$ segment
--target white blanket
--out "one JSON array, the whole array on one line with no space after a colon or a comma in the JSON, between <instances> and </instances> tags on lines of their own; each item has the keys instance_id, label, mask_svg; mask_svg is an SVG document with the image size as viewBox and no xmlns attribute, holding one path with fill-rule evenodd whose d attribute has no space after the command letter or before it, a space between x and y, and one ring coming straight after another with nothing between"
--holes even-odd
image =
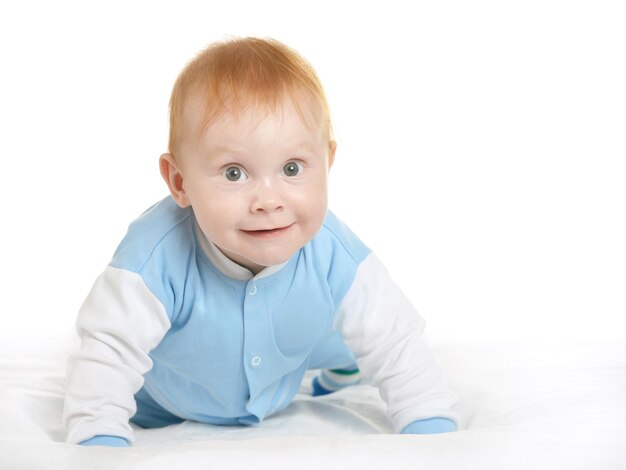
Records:
<instances>
[{"instance_id":1,"label":"white blanket","mask_svg":"<svg viewBox=\"0 0 626 470\"><path fill-rule=\"evenodd\" d=\"M461 399L459 410L463 418L462 430L450 434L419 436L394 435L385 413L385 406L375 389L362 384L324 397L310 398L310 376L302 385L301 393L287 410L266 420L258 427L219 427L190 422L154 430L137 429L135 446L127 449L93 447L87 448L64 443L64 431L61 424L66 356L70 347L41 346L36 349L4 346L0 351L0 469L182 469L208 468L291 469L323 468L436 469L596 469L601 470L626 469L626 346L625 342L537 344L533 343L437 344L432 347L444 369L450 387Z\"/></svg>"}]
</instances>

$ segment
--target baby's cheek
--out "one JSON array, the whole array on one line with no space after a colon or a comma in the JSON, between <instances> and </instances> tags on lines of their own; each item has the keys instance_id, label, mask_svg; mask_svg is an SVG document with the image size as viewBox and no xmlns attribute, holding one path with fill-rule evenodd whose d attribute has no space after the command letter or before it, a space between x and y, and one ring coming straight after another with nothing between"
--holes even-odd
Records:
<instances>
[{"instance_id":1,"label":"baby's cheek","mask_svg":"<svg viewBox=\"0 0 626 470\"><path fill-rule=\"evenodd\" d=\"M319 211L315 214L309 217L306 222L302 226L302 231L303 245L312 239L318 232L322 226L325 216L326 211L324 209L323 211Z\"/></svg>"}]
</instances>

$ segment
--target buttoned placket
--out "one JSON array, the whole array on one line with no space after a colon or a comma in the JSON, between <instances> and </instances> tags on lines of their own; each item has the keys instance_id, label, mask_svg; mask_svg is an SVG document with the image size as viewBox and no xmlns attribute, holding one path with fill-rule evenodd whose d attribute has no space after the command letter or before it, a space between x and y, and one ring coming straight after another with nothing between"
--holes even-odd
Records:
<instances>
[{"instance_id":1,"label":"buttoned placket","mask_svg":"<svg viewBox=\"0 0 626 470\"><path fill-rule=\"evenodd\" d=\"M244 343L243 352L244 368L249 387L249 400L246 408L254 415L262 418L279 404L271 405L274 400L283 396L276 397L277 388L280 382L272 383L270 388L269 377L276 372L273 368L277 365L276 360L278 353L275 349L273 337L273 325L268 310L266 290L271 284L265 276L251 278L245 285L245 295L243 316L244 326ZM275 376L272 380L276 380Z\"/></svg>"},{"instance_id":2,"label":"buttoned placket","mask_svg":"<svg viewBox=\"0 0 626 470\"><path fill-rule=\"evenodd\" d=\"M261 300L260 296L256 297L260 290L253 277L246 285L247 297L244 306L244 322L248 325L262 321L263 316L262 315ZM256 369L261 365L263 358L259 355L259 351L254 351L254 336L250 335L246 335L247 339L244 349L247 350L246 360L248 360L251 367ZM255 330L258 328L252 328Z\"/></svg>"}]
</instances>

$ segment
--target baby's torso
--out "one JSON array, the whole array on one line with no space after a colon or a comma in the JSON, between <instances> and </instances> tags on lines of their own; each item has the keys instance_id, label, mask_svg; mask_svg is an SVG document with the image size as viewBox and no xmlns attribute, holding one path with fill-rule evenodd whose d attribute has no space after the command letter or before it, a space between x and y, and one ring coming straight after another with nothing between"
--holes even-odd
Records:
<instances>
[{"instance_id":1,"label":"baby's torso","mask_svg":"<svg viewBox=\"0 0 626 470\"><path fill-rule=\"evenodd\" d=\"M333 328L333 319L341 301L351 284L359 264L370 251L330 213L317 236L300 250L279 270L267 276L259 275L246 280L233 279L219 270L202 249L192 211L179 208L168 198L153 207L132 225L112 261L113 266L139 273L148 288L163 305L172 326L150 355L154 366L145 376L145 389L162 407L183 418L219 424L254 423L285 407L294 398L306 369L350 364L353 358Z\"/></svg>"}]
</instances>

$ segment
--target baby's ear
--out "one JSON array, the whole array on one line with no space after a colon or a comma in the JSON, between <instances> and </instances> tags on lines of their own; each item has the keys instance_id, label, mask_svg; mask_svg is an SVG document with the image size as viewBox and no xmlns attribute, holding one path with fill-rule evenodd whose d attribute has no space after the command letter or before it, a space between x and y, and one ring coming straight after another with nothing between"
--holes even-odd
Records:
<instances>
[{"instance_id":1,"label":"baby's ear","mask_svg":"<svg viewBox=\"0 0 626 470\"><path fill-rule=\"evenodd\" d=\"M182 208L188 207L190 203L184 188L183 181L183 175L174 156L168 153L166 153L161 155L159 160L160 172L168 187L173 198L178 205Z\"/></svg>"},{"instance_id":2,"label":"baby's ear","mask_svg":"<svg viewBox=\"0 0 626 470\"><path fill-rule=\"evenodd\" d=\"M332 140L329 141L328 162L328 168L330 169L332 166L334 162L337 145L336 141Z\"/></svg>"}]
</instances>

